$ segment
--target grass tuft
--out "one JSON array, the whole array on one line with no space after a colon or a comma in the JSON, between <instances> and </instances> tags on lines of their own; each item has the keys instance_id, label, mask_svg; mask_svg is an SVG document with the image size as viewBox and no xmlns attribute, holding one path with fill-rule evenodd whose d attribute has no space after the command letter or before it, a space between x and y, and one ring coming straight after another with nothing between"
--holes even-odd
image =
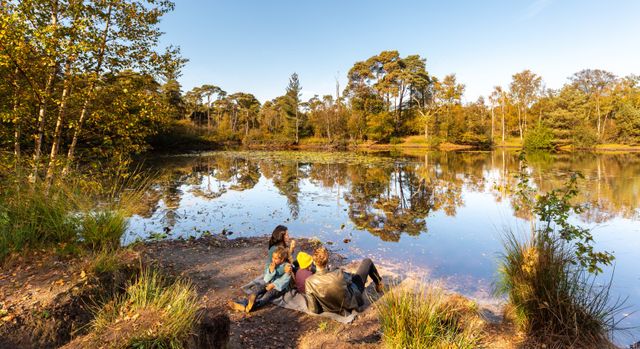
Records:
<instances>
[{"instance_id":1,"label":"grass tuft","mask_svg":"<svg viewBox=\"0 0 640 349\"><path fill-rule=\"evenodd\" d=\"M0 261L9 253L21 251L25 248L38 248L49 245L53 246L73 244L77 238L77 230L79 217L68 214L77 209L79 196L67 187L51 187L48 194L42 184L26 184L19 187L8 186L0 190Z\"/></svg>"},{"instance_id":2,"label":"grass tuft","mask_svg":"<svg viewBox=\"0 0 640 349\"><path fill-rule=\"evenodd\" d=\"M121 239L126 231L128 224L126 217L121 212L110 210L91 212L84 215L81 224L81 233L84 243L88 244L93 250L116 250L120 245Z\"/></svg>"},{"instance_id":3,"label":"grass tuft","mask_svg":"<svg viewBox=\"0 0 640 349\"><path fill-rule=\"evenodd\" d=\"M93 331L97 338L102 340L109 339L113 340L110 345L116 348L183 348L187 339L192 333L197 320L197 294L192 284L181 279L171 283L164 279L158 272L144 269L136 280L127 289L125 294L108 303L97 312L92 324Z\"/></svg>"},{"instance_id":4,"label":"grass tuft","mask_svg":"<svg viewBox=\"0 0 640 349\"><path fill-rule=\"evenodd\" d=\"M535 235L522 241L510 232L504 242L505 250L499 270L501 278L498 284L498 292L507 295L511 306L510 315L516 326L535 342L564 347L610 347L609 336L615 327L614 315L621 310L621 302L611 302L609 292L610 284L598 287L594 278L585 268L576 262L575 253L571 245L559 239L548 239Z\"/></svg>"},{"instance_id":5,"label":"grass tuft","mask_svg":"<svg viewBox=\"0 0 640 349\"><path fill-rule=\"evenodd\" d=\"M477 308L474 303L459 296L448 296L441 288L434 286L422 286L418 291L402 289L389 292L376 303L384 341L386 348L474 348L480 346L482 321L477 312Z\"/></svg>"}]
</instances>

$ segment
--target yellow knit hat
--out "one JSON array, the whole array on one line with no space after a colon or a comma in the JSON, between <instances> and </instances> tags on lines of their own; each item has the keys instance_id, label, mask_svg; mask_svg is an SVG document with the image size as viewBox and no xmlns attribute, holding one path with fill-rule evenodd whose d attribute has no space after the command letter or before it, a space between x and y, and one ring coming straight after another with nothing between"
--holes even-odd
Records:
<instances>
[{"instance_id":1,"label":"yellow knit hat","mask_svg":"<svg viewBox=\"0 0 640 349\"><path fill-rule=\"evenodd\" d=\"M301 269L304 269L310 266L313 261L313 260L312 256L304 252L299 252L297 255L296 259L298 262Z\"/></svg>"}]
</instances>

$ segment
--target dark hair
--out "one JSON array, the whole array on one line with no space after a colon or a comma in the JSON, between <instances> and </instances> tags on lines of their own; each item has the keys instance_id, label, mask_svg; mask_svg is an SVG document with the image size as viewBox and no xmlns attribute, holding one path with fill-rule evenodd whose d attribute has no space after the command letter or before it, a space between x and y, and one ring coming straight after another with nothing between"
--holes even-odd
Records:
<instances>
[{"instance_id":1,"label":"dark hair","mask_svg":"<svg viewBox=\"0 0 640 349\"><path fill-rule=\"evenodd\" d=\"M269 249L274 246L281 246L286 247L286 244L284 240L285 233L289 230L288 229L287 227L283 225L278 225L273 231L270 238L268 243L268 247Z\"/></svg>"}]
</instances>

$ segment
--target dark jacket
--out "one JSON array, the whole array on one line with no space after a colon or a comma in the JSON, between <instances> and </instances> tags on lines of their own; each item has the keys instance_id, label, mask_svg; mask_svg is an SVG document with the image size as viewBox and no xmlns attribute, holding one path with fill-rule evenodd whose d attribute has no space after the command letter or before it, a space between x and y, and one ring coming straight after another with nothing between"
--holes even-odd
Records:
<instances>
[{"instance_id":1,"label":"dark jacket","mask_svg":"<svg viewBox=\"0 0 640 349\"><path fill-rule=\"evenodd\" d=\"M331 312L343 315L347 314L363 305L363 300L361 292L358 289L351 281L351 274L346 273L339 269L333 271L321 270L317 270L315 274L307 278L305 285L305 297L308 310L317 314L323 312Z\"/></svg>"}]
</instances>

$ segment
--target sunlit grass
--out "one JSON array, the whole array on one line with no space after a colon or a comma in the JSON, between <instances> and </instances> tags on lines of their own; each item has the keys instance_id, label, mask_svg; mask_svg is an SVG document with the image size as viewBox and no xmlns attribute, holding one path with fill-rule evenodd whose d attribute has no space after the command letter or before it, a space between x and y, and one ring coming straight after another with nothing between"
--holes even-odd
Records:
<instances>
[{"instance_id":1,"label":"sunlit grass","mask_svg":"<svg viewBox=\"0 0 640 349\"><path fill-rule=\"evenodd\" d=\"M505 250L499 270L501 278L497 288L499 292L508 296L510 305L509 315L519 329L537 342L569 347L591 347L595 345L602 348L610 346L609 335L615 326L614 316L620 309L618 302L612 303L609 294L610 284L600 287L595 284L595 280L582 267L575 263L575 254L569 245L559 240L550 240L537 237L521 240L517 239L513 233L508 233L505 240Z\"/></svg>"},{"instance_id":2,"label":"sunlit grass","mask_svg":"<svg viewBox=\"0 0 640 349\"><path fill-rule=\"evenodd\" d=\"M115 338L110 347L117 348L183 348L188 337L192 334L197 318L197 294L192 284L186 281L180 280L173 282L168 282L156 271L144 269L139 276L127 289L125 294L108 303L98 310L92 323L92 333L98 340L104 337Z\"/></svg>"},{"instance_id":3,"label":"sunlit grass","mask_svg":"<svg viewBox=\"0 0 640 349\"><path fill-rule=\"evenodd\" d=\"M383 335L383 342L387 348L477 348L480 343L482 322L477 313L477 308L475 304L459 296L449 296L438 286L421 286L418 290L406 289L392 290L376 302L376 306Z\"/></svg>"},{"instance_id":4,"label":"sunlit grass","mask_svg":"<svg viewBox=\"0 0 640 349\"><path fill-rule=\"evenodd\" d=\"M8 180L9 185L0 188L0 262L10 253L20 253L29 249L52 249L68 254L69 251L80 252L84 249L96 250L109 249L113 250L119 247L121 239L127 228L127 216L136 210L143 200L149 180L143 178L131 177L114 179L110 184L83 178L71 176L64 181L57 181L49 186L42 182L32 183L25 178Z\"/></svg>"},{"instance_id":5,"label":"sunlit grass","mask_svg":"<svg viewBox=\"0 0 640 349\"><path fill-rule=\"evenodd\" d=\"M102 249L111 250L117 249L120 245L120 241L126 230L128 225L126 217L121 212L108 210L92 212L85 213L81 223L81 233L83 242L89 245L94 250L98 250Z\"/></svg>"},{"instance_id":6,"label":"sunlit grass","mask_svg":"<svg viewBox=\"0 0 640 349\"><path fill-rule=\"evenodd\" d=\"M0 260L13 251L17 252L27 248L38 248L50 245L62 245L73 244L77 241L79 217L70 213L79 209L81 196L71 188L64 186L57 186L50 188L47 193L43 184L22 184L18 187L14 186L6 186L0 193Z\"/></svg>"}]
</instances>

